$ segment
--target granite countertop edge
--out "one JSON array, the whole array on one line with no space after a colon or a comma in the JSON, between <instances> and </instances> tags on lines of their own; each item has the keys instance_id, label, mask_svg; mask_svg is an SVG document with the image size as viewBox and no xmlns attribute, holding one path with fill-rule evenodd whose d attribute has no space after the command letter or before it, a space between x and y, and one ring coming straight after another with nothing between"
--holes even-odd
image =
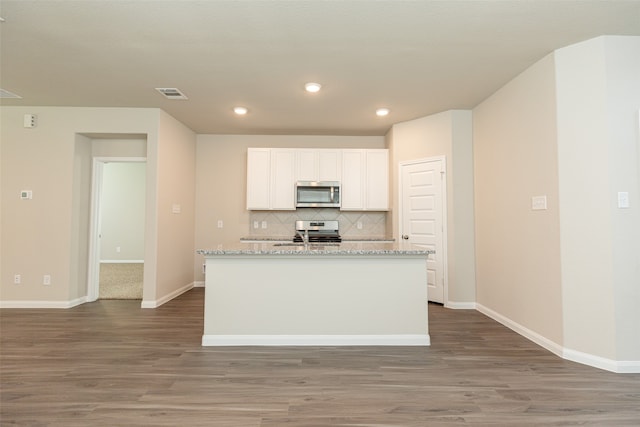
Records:
<instances>
[{"instance_id":1,"label":"granite countertop edge","mask_svg":"<svg viewBox=\"0 0 640 427\"><path fill-rule=\"evenodd\" d=\"M289 236L245 236L240 239L241 242L291 242L293 237ZM393 242L396 240L392 238L374 236L343 236L342 239L343 242Z\"/></svg>"},{"instance_id":2,"label":"granite countertop edge","mask_svg":"<svg viewBox=\"0 0 640 427\"><path fill-rule=\"evenodd\" d=\"M405 243L387 242L354 243L344 242L340 244L328 245L311 245L306 247L302 244L295 246L277 246L272 243L265 242L263 243L239 243L227 245L220 245L214 249L199 249L196 253L206 256L245 255L298 255L321 256L331 255L336 256L398 255L415 256L426 256L436 253L431 249L422 248Z\"/></svg>"}]
</instances>

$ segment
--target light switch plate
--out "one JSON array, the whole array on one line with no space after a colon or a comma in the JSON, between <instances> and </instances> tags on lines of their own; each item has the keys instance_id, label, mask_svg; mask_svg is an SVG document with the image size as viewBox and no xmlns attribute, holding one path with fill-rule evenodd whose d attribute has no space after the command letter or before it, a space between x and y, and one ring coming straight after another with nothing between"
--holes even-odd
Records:
<instances>
[{"instance_id":1,"label":"light switch plate","mask_svg":"<svg viewBox=\"0 0 640 427\"><path fill-rule=\"evenodd\" d=\"M629 193L627 192L618 192L618 208L628 208L630 207L629 202Z\"/></svg>"},{"instance_id":2,"label":"light switch plate","mask_svg":"<svg viewBox=\"0 0 640 427\"><path fill-rule=\"evenodd\" d=\"M542 195L544 196L533 196L531 200L531 209L534 210L546 210L547 208L547 200L546 195Z\"/></svg>"},{"instance_id":3,"label":"light switch plate","mask_svg":"<svg viewBox=\"0 0 640 427\"><path fill-rule=\"evenodd\" d=\"M172 207L172 213L177 214L181 213L181 205L179 204L173 204Z\"/></svg>"}]
</instances>

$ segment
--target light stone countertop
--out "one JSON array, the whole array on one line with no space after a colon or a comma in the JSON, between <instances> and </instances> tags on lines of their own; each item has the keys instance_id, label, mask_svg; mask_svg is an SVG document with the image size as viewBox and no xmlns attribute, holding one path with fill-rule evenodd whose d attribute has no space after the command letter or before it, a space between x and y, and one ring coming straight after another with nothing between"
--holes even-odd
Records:
<instances>
[{"instance_id":1,"label":"light stone countertop","mask_svg":"<svg viewBox=\"0 0 640 427\"><path fill-rule=\"evenodd\" d=\"M292 242L292 236L290 235L288 236L247 236L240 239L241 242ZM342 242L394 242L396 239L376 236L342 236Z\"/></svg>"},{"instance_id":2,"label":"light stone countertop","mask_svg":"<svg viewBox=\"0 0 640 427\"><path fill-rule=\"evenodd\" d=\"M350 242L319 244L310 244L306 246L301 243L295 244L288 242L284 244L270 241L262 242L237 242L226 244L220 244L215 248L198 250L197 253L205 256L238 255L308 255L315 256L338 255L343 256L392 255L427 256L436 252L433 250L424 248L404 242L387 241L367 242Z\"/></svg>"}]
</instances>

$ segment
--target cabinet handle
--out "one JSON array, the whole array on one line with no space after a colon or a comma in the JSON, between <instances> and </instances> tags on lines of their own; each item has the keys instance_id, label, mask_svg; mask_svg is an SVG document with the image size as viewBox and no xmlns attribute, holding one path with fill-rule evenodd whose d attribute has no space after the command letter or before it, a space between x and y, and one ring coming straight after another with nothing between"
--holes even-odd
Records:
<instances>
[{"instance_id":1,"label":"cabinet handle","mask_svg":"<svg viewBox=\"0 0 640 427\"><path fill-rule=\"evenodd\" d=\"M405 234L406 235L402 235L402 239L407 240L409 239L409 236Z\"/></svg>"}]
</instances>

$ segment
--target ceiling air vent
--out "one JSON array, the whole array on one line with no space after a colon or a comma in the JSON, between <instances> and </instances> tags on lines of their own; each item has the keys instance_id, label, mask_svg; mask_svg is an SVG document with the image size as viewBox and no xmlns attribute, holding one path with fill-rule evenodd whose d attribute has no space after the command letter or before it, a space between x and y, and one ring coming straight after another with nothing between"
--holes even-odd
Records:
<instances>
[{"instance_id":1,"label":"ceiling air vent","mask_svg":"<svg viewBox=\"0 0 640 427\"><path fill-rule=\"evenodd\" d=\"M175 88L156 88L156 90L160 92L162 94L168 99L177 100L184 100L188 99L179 89Z\"/></svg>"},{"instance_id":2,"label":"ceiling air vent","mask_svg":"<svg viewBox=\"0 0 640 427\"><path fill-rule=\"evenodd\" d=\"M18 99L22 98L22 97L9 91L2 89L0 89L0 98L7 99Z\"/></svg>"}]
</instances>

